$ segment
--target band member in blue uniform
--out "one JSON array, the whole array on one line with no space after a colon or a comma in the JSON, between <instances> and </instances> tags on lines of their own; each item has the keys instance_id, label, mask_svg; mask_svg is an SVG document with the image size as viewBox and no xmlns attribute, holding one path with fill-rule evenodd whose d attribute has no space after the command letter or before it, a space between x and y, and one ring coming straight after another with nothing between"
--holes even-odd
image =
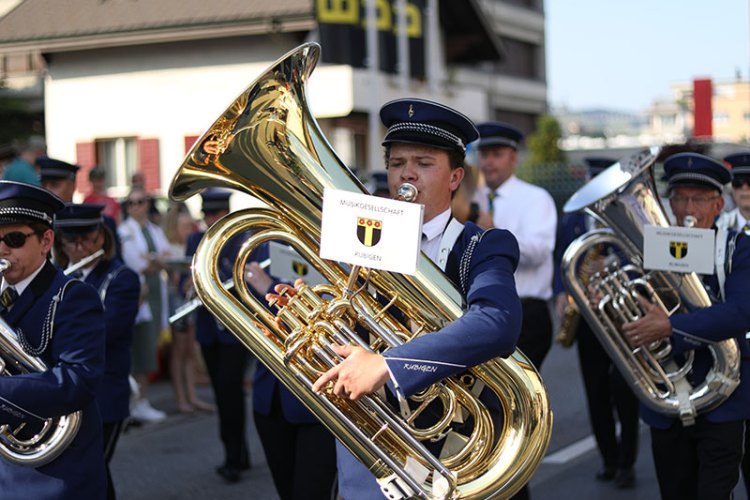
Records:
<instances>
[{"instance_id":1,"label":"band member in blue uniform","mask_svg":"<svg viewBox=\"0 0 750 500\"><path fill-rule=\"evenodd\" d=\"M601 481L614 481L617 488L629 488L635 485L634 463L637 457L639 414L639 405L637 399L585 320L577 312L579 320L576 328L571 332L576 342L583 381L585 387L590 423L604 467L594 476ZM595 228L593 218L581 212L564 215L560 222L555 253L555 273L553 286L559 316L564 319L566 307L570 303L562 281L560 265L565 250L577 238ZM591 255L585 259L587 269L578 269L584 281L593 273L601 270L607 251L601 248L598 256ZM588 178L593 178L617 160L597 156L583 159L588 169ZM620 423L620 434L618 438L615 415Z\"/></svg>"},{"instance_id":2,"label":"band member in blue uniform","mask_svg":"<svg viewBox=\"0 0 750 500\"><path fill-rule=\"evenodd\" d=\"M335 438L272 373L263 363L257 363L253 381L253 412L254 420L274 482L280 500L330 500L335 485L336 469ZM247 279L256 294L262 297L266 292L273 292L275 285L280 283L265 272L257 262L251 262L248 267L250 274Z\"/></svg>"},{"instance_id":3,"label":"band member in blue uniform","mask_svg":"<svg viewBox=\"0 0 750 500\"><path fill-rule=\"evenodd\" d=\"M251 464L246 434L246 413L244 380L249 360L248 352L238 339L202 306L196 312L196 336L200 346L213 389L218 412L220 438L224 447L225 459L223 464L217 467L216 472L229 483L240 481L242 471L250 469ZM208 228L221 218L229 213L229 199L232 193L215 189L202 192L202 207L205 223ZM239 235L224 247L219 258L219 274L222 281L229 279L243 238ZM199 231L190 235L186 247L186 256L193 256L204 233ZM252 256L251 260L263 260L264 257Z\"/></svg>"},{"instance_id":4,"label":"band member in blue uniform","mask_svg":"<svg viewBox=\"0 0 750 500\"><path fill-rule=\"evenodd\" d=\"M93 286L98 292L104 307L106 336L104 377L97 393L97 404L102 418L105 460L107 471L107 498L112 500L116 497L109 467L123 425L129 414L130 392L129 377L131 366L131 351L135 318L139 307L140 282L137 274L126 266L116 254L113 235L104 222L102 211L105 206L96 204L70 204L57 213L55 222L56 236L54 247L57 265L73 271L72 275ZM100 250L104 250L103 255L74 271L72 267Z\"/></svg>"},{"instance_id":5,"label":"band member in blue uniform","mask_svg":"<svg viewBox=\"0 0 750 500\"><path fill-rule=\"evenodd\" d=\"M0 288L3 306L0 315L17 336L26 353L40 358L48 367L45 371L0 377L0 424L15 428L23 423L36 430L43 420L82 411L81 425L71 444L54 460L43 466L17 465L0 458L0 496L9 499L101 499L105 497L106 481L103 452L101 419L96 405L97 390L104 372L104 321L101 302L94 288L67 277L47 259L54 243L53 215L64 206L61 200L44 189L16 182L2 181L0 185L0 258L8 260L11 267L4 272Z\"/></svg>"},{"instance_id":6,"label":"band member in blue uniform","mask_svg":"<svg viewBox=\"0 0 750 500\"><path fill-rule=\"evenodd\" d=\"M337 347L336 352L345 358L340 364L326 372L314 385L314 390L321 391L330 383L336 395L354 400L386 386L401 397L406 397L444 378L498 356L506 356L512 353L520 332L521 308L513 276L519 257L517 242L510 232L495 229L484 232L471 222L463 226L452 217L450 206L452 196L464 176L463 163L467 144L479 137L476 128L468 118L456 111L440 104L419 99L401 99L385 104L380 113L382 122L388 128L384 141L389 190L393 196L405 181L415 185L419 193L415 201L424 205L424 217L422 251L440 267L457 284L461 282L459 268L464 266L466 310L464 315L438 332L417 337L380 355L351 345ZM371 473L341 445L337 444L340 495L346 500L383 498L380 488ZM470 242L474 236L477 243L472 252Z\"/></svg>"},{"instance_id":7,"label":"band member in blue uniform","mask_svg":"<svg viewBox=\"0 0 750 500\"><path fill-rule=\"evenodd\" d=\"M652 450L662 499L730 498L738 480L743 451L744 421L750 417L750 350L745 334L750 328L750 237L743 233L730 233L725 244L718 242L716 255L714 275L704 275L704 283L715 300L712 306L668 317L662 309L641 299L647 313L640 319L623 325L623 332L633 346L641 346L662 338L670 338L675 356L693 351L694 360L690 377L693 384L701 383L712 363L712 356L706 347L708 343L735 338L740 346L741 372L739 385L729 397L715 409L699 414L694 425L685 426L678 420L655 412L641 405L641 418L651 426ZM707 229L715 227L714 223L723 208L722 187L730 181L730 174L722 164L698 153L680 153L665 159L664 166L669 184L669 201L678 225L682 225L686 216L696 217L695 227Z\"/></svg>"}]
</instances>

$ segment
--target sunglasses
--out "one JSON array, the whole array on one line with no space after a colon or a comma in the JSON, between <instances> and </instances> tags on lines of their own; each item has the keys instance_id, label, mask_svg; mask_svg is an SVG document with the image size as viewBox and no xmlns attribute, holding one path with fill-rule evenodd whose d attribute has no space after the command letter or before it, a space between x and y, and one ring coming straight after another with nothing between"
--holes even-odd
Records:
<instances>
[{"instance_id":1,"label":"sunglasses","mask_svg":"<svg viewBox=\"0 0 750 500\"><path fill-rule=\"evenodd\" d=\"M735 188L740 188L744 185L743 184L748 186L749 188L750 186L750 179L746 178L738 178L732 180L732 186Z\"/></svg>"},{"instance_id":2,"label":"sunglasses","mask_svg":"<svg viewBox=\"0 0 750 500\"><path fill-rule=\"evenodd\" d=\"M75 247L77 245L81 245L81 246L93 244L99 235L98 231L96 232L84 235L65 235L61 237L62 243L67 246L71 247Z\"/></svg>"},{"instance_id":3,"label":"sunglasses","mask_svg":"<svg viewBox=\"0 0 750 500\"><path fill-rule=\"evenodd\" d=\"M141 205L146 203L148 201L145 199L136 199L134 200L128 200L127 204L130 206L137 205Z\"/></svg>"},{"instance_id":4,"label":"sunglasses","mask_svg":"<svg viewBox=\"0 0 750 500\"><path fill-rule=\"evenodd\" d=\"M33 231L28 233L24 233L19 231L14 231L3 235L5 236L0 236L0 242L4 242L9 248L15 249L20 248L24 246L27 238L32 235L37 234Z\"/></svg>"}]
</instances>

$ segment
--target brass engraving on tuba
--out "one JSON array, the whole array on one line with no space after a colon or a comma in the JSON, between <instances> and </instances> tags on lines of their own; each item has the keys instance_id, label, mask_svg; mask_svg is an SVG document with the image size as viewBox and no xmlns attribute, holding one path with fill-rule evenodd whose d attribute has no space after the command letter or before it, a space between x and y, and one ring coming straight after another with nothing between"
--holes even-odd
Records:
<instances>
[{"instance_id":1,"label":"brass engraving on tuba","mask_svg":"<svg viewBox=\"0 0 750 500\"><path fill-rule=\"evenodd\" d=\"M637 397L654 411L681 419L684 425L693 424L698 413L714 408L726 399L738 385L740 357L736 340L731 339L707 345L715 361L704 382L693 387L687 377L692 367L692 353L680 364L671 355L671 344L667 338L633 349L622 334L620 328L623 323L632 321L644 315L636 296L642 293L664 309L668 315L711 305L711 301L699 277L694 273L646 272L642 266L644 225L669 226L669 220L660 203L652 177L652 167L659 154L659 148L649 148L613 165L593 179L570 198L563 209L567 213L585 210L608 228L598 229L585 234L573 242L565 252L562 262L562 276L579 309ZM603 272L592 277L590 286L599 291L602 297L594 306L589 303L586 287L575 274L582 258L592 247L604 244L620 248L628 263L622 266L616 262L606 267Z\"/></svg>"},{"instance_id":2,"label":"brass engraving on tuba","mask_svg":"<svg viewBox=\"0 0 750 500\"><path fill-rule=\"evenodd\" d=\"M327 188L360 192L367 191L331 149L306 104L304 85L318 61L320 46L310 43L287 53L251 84L195 144L172 182L170 196L181 201L211 186L231 187L264 201L269 208L248 209L230 214L208 229L195 254L192 271L195 289L202 302L369 469L392 498L483 498L512 496L529 480L545 453L551 433L552 417L543 383L530 362L518 350L508 359L496 359L474 368L465 376L446 379L411 398L417 406L406 418L377 393L352 402L327 392L316 394L310 388L321 373L340 361L330 345L355 342L378 353L420 334L436 331L462 314L460 294L438 268L422 256L416 276L355 269L356 290L348 289L350 268L318 257L323 189ZM284 325L251 295L243 278L244 265L253 249L270 240L290 245L328 280L328 284L302 287L280 312ZM218 275L218 256L224 243L237 234L249 234L234 265L234 295L223 286ZM471 392L481 386L491 390L504 416L500 422L492 421L487 407ZM427 426L414 423L422 408L431 403L443 408L443 413ZM367 290L373 289L406 317L405 321L392 315ZM447 442L439 459L427 450L424 444L434 440ZM354 331L356 327L366 330L374 340L366 344ZM424 477L413 472L416 468L425 472ZM458 427L470 427L465 434Z\"/></svg>"}]
</instances>

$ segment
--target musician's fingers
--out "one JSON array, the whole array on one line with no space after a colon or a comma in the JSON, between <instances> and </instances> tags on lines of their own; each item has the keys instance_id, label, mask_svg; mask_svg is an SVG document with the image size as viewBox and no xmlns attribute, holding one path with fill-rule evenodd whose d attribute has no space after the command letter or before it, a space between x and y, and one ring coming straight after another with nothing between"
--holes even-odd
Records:
<instances>
[{"instance_id":1,"label":"musician's fingers","mask_svg":"<svg viewBox=\"0 0 750 500\"><path fill-rule=\"evenodd\" d=\"M353 351L353 346L349 345L332 345L331 347L334 352L340 356L344 358L347 358Z\"/></svg>"},{"instance_id":2,"label":"musician's fingers","mask_svg":"<svg viewBox=\"0 0 750 500\"><path fill-rule=\"evenodd\" d=\"M327 371L317 379L313 386L313 392L320 392L325 386L329 382L338 378L338 373L341 365L337 365Z\"/></svg>"},{"instance_id":3,"label":"musician's fingers","mask_svg":"<svg viewBox=\"0 0 750 500\"><path fill-rule=\"evenodd\" d=\"M275 285L274 289L278 294L282 294L284 291L289 297L296 295L297 290L296 289L296 288L284 283L280 284Z\"/></svg>"}]
</instances>

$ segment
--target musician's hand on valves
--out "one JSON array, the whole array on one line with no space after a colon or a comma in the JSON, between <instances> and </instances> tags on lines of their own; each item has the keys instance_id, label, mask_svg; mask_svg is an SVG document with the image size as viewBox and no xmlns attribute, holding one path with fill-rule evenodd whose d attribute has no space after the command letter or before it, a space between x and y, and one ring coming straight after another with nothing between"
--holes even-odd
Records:
<instances>
[{"instance_id":1,"label":"musician's hand on valves","mask_svg":"<svg viewBox=\"0 0 750 500\"><path fill-rule=\"evenodd\" d=\"M265 298L269 305L275 306L280 308L286 306L288 302L288 298L296 295L298 287L304 284L304 280L298 278L293 286L284 283L274 286L275 293L266 293Z\"/></svg>"},{"instance_id":2,"label":"musician's hand on valves","mask_svg":"<svg viewBox=\"0 0 750 500\"><path fill-rule=\"evenodd\" d=\"M381 355L368 351L361 347L349 345L341 346L333 345L333 350L344 359L341 363L330 369L319 378L312 387L315 392L319 392L330 382L334 382L332 393L340 397L357 400L363 396L375 392L385 385L390 376L385 359Z\"/></svg>"},{"instance_id":3,"label":"musician's hand on valves","mask_svg":"<svg viewBox=\"0 0 750 500\"><path fill-rule=\"evenodd\" d=\"M631 346L638 347L661 339L672 335L672 326L666 313L662 308L642 297L638 295L638 301L645 313L641 318L631 322L625 323L622 328L623 332Z\"/></svg>"}]
</instances>

